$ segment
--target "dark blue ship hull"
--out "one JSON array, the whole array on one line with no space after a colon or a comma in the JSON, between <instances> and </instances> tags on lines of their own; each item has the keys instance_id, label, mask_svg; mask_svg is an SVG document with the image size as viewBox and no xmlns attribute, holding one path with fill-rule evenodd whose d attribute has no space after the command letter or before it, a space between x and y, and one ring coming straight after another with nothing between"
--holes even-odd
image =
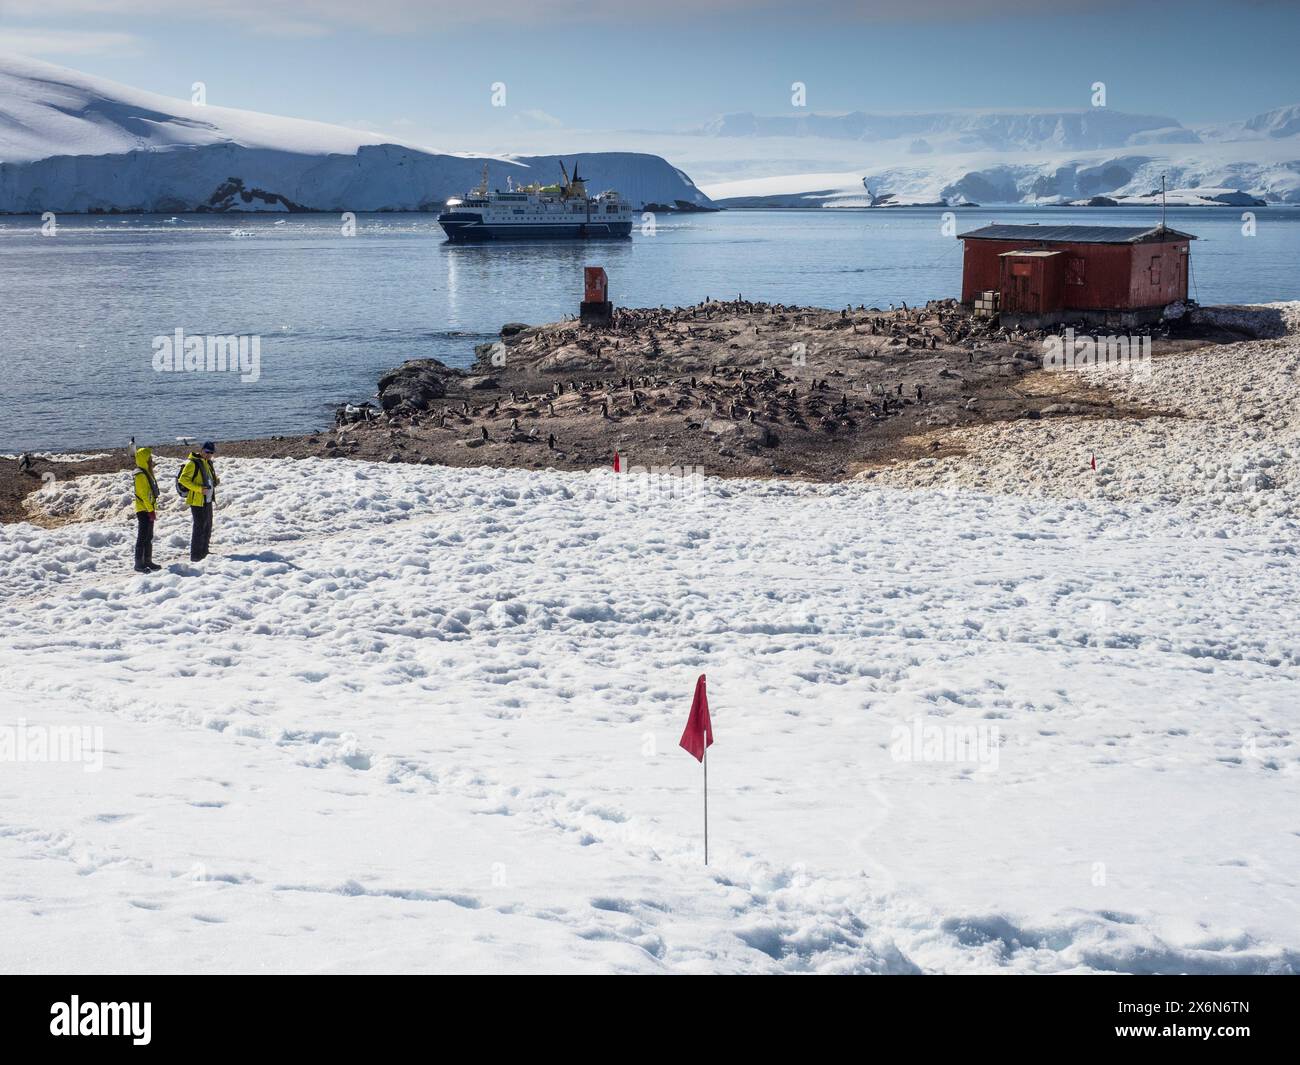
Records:
<instances>
[{"instance_id":1,"label":"dark blue ship hull","mask_svg":"<svg viewBox=\"0 0 1300 1065\"><path fill-rule=\"evenodd\" d=\"M439 215L438 221L451 243L462 243L496 241L627 238L631 235L632 222L570 221L542 224L523 224L497 225L484 223L476 213L447 212Z\"/></svg>"}]
</instances>

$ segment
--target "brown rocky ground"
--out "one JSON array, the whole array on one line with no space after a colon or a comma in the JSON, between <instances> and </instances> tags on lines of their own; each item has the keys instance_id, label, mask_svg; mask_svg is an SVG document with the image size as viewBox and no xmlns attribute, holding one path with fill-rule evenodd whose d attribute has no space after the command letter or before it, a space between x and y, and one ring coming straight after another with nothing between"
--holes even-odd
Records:
<instances>
[{"instance_id":1,"label":"brown rocky ground","mask_svg":"<svg viewBox=\"0 0 1300 1065\"><path fill-rule=\"evenodd\" d=\"M499 342L478 347L474 369L460 372L431 359L410 361L380 379L379 404L341 410L338 425L318 434L220 443L222 457L330 457L468 466L580 469L609 465L615 452L634 466L701 467L706 475L837 480L914 458L957 451L948 434L979 424L1058 417L1143 418L1158 412L1114 395L1084 375L1035 372L1042 359L1042 333L1007 333L944 300L915 310L825 309L734 301L708 301L688 308L619 310L609 327L586 327L573 320L539 326L506 325ZM77 464L35 459L26 470L14 459L0 459L0 521L24 520L23 500L48 469L58 478L130 468L129 456L121 451ZM1238 337L1159 334L1154 346L1157 355ZM162 446L155 453L165 458L182 458L187 448ZM169 481L174 463L162 463L163 479Z\"/></svg>"},{"instance_id":2,"label":"brown rocky ground","mask_svg":"<svg viewBox=\"0 0 1300 1065\"><path fill-rule=\"evenodd\" d=\"M479 346L475 368L464 374L430 360L416 360L383 377L372 419L341 425L329 450L397 461L433 461L441 464L579 468L607 465L616 451L633 465L701 467L709 475L834 480L904 458L941 451L943 430L993 421L1056 416L1141 417L1150 413L1070 374L1033 373L1042 362L1042 334L1008 334L946 302L904 311L826 310L716 300L687 308L618 311L611 327L595 328L568 321L538 327L506 326L498 343ZM1157 352L1188 341L1160 340Z\"/></svg>"}]
</instances>

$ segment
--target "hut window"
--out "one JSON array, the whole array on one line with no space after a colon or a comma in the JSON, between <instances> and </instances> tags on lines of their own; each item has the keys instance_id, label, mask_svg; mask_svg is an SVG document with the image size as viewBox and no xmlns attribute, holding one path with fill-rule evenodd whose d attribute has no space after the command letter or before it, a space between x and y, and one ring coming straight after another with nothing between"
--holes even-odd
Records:
<instances>
[{"instance_id":1,"label":"hut window","mask_svg":"<svg viewBox=\"0 0 1300 1065\"><path fill-rule=\"evenodd\" d=\"M1150 264L1150 283L1158 286L1161 282L1161 256L1157 255L1151 257Z\"/></svg>"},{"instance_id":2,"label":"hut window","mask_svg":"<svg viewBox=\"0 0 1300 1065\"><path fill-rule=\"evenodd\" d=\"M1085 284L1085 261L1083 257L1068 257L1066 264L1066 279L1068 284L1081 285Z\"/></svg>"}]
</instances>

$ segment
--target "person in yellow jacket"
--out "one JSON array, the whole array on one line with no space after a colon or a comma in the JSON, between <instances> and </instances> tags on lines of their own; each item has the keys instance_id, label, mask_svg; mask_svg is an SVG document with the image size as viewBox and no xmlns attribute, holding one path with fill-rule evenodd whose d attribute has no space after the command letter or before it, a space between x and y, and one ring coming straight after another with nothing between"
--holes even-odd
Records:
<instances>
[{"instance_id":1,"label":"person in yellow jacket","mask_svg":"<svg viewBox=\"0 0 1300 1065\"><path fill-rule=\"evenodd\" d=\"M186 500L192 514L192 530L190 554L191 561L202 561L208 554L213 525L213 512L215 504L215 490L220 481L216 474L213 459L216 445L212 442L205 442L200 450L190 454L178 478L178 483L187 490Z\"/></svg>"},{"instance_id":2,"label":"person in yellow jacket","mask_svg":"<svg viewBox=\"0 0 1300 1065\"><path fill-rule=\"evenodd\" d=\"M134 509L137 522L137 534L135 546L135 572L150 573L163 568L156 564L152 561L152 550L157 512L158 490L151 448L143 447L135 449L134 492Z\"/></svg>"}]
</instances>

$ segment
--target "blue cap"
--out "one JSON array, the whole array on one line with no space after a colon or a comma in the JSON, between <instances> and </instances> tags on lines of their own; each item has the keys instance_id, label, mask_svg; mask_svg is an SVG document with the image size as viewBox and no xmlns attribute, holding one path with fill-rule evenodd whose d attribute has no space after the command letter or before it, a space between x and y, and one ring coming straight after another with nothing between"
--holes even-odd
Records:
<instances>
[{"instance_id":1,"label":"blue cap","mask_svg":"<svg viewBox=\"0 0 1300 1065\"><path fill-rule=\"evenodd\" d=\"M204 452L215 453L216 447L215 442L203 442L202 449Z\"/></svg>"}]
</instances>

